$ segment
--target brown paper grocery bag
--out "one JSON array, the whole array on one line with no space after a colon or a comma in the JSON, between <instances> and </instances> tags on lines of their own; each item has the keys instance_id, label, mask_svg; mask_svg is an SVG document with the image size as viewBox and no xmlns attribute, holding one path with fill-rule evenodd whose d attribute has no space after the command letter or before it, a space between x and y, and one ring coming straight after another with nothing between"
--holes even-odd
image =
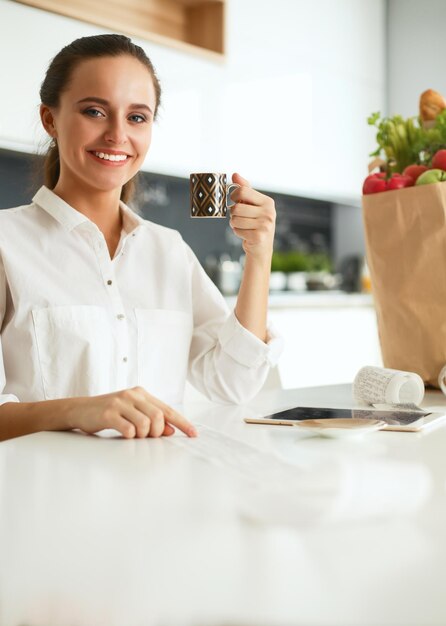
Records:
<instances>
[{"instance_id":1,"label":"brown paper grocery bag","mask_svg":"<svg viewBox=\"0 0 446 626\"><path fill-rule=\"evenodd\" d=\"M427 385L438 387L438 376L446 361L446 182L442 182L363 196L362 201L367 259L377 315L381 349L385 367L418 373Z\"/></svg>"}]
</instances>

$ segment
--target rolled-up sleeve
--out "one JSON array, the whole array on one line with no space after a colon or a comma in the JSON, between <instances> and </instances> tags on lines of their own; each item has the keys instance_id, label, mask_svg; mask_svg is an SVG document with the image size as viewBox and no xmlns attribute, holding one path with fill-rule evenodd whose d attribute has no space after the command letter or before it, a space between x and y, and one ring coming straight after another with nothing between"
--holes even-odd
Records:
<instances>
[{"instance_id":1,"label":"rolled-up sleeve","mask_svg":"<svg viewBox=\"0 0 446 626\"><path fill-rule=\"evenodd\" d=\"M191 275L194 327L189 358L188 381L207 397L214 401L234 403L243 403L248 401L260 391L265 382L271 367L276 365L283 350L283 339L268 321L266 343L240 324L234 312L230 310L223 296L204 270L193 252L185 243Z\"/></svg>"},{"instance_id":2,"label":"rolled-up sleeve","mask_svg":"<svg viewBox=\"0 0 446 626\"><path fill-rule=\"evenodd\" d=\"M6 307L6 278L2 259L0 253L0 405L1 405L7 402L19 402L19 399L15 395L11 394L3 393L5 389L6 381L3 353L1 339L1 332L5 315Z\"/></svg>"}]
</instances>

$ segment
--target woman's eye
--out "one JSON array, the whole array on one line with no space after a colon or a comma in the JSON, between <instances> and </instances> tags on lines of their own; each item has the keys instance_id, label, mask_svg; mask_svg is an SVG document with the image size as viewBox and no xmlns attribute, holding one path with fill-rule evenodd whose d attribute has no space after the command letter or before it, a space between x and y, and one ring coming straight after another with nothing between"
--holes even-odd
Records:
<instances>
[{"instance_id":1,"label":"woman's eye","mask_svg":"<svg viewBox=\"0 0 446 626\"><path fill-rule=\"evenodd\" d=\"M92 109L87 109L87 110L83 112L88 114L92 113L100 113L98 114L102 115L102 113L96 109L90 108ZM97 117L99 116L93 115L91 116L93 117Z\"/></svg>"},{"instance_id":2,"label":"woman's eye","mask_svg":"<svg viewBox=\"0 0 446 626\"><path fill-rule=\"evenodd\" d=\"M89 115L90 117L97 118L103 115L99 110L92 108L85 110L84 113ZM129 119L132 119L132 121L136 121L137 124L142 123L147 121L147 120L144 115L135 114L131 115Z\"/></svg>"},{"instance_id":3,"label":"woman's eye","mask_svg":"<svg viewBox=\"0 0 446 626\"><path fill-rule=\"evenodd\" d=\"M138 118L143 122L147 121L145 117L141 115L137 114L135 114L129 117L134 118ZM140 122L139 122L137 123L142 123Z\"/></svg>"}]
</instances>

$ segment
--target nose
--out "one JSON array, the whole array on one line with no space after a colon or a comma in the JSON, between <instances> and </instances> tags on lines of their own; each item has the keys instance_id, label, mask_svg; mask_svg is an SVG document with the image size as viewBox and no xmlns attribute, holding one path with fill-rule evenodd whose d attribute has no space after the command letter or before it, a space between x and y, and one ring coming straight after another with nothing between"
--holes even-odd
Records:
<instances>
[{"instance_id":1,"label":"nose","mask_svg":"<svg viewBox=\"0 0 446 626\"><path fill-rule=\"evenodd\" d=\"M121 145L125 144L127 140L125 126L125 120L123 120L117 116L111 116L104 137L106 141L114 144Z\"/></svg>"}]
</instances>

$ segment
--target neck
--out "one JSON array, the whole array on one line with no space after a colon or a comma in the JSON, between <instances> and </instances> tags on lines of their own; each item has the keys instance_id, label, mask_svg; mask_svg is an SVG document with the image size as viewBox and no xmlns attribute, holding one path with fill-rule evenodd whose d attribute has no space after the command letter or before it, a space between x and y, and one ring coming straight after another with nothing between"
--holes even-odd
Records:
<instances>
[{"instance_id":1,"label":"neck","mask_svg":"<svg viewBox=\"0 0 446 626\"><path fill-rule=\"evenodd\" d=\"M109 191L103 191L95 189L86 189L80 186L64 184L60 179L52 191L71 206L94 222L103 233L106 238L116 233L120 233L122 225L122 219L119 204L121 189L120 187Z\"/></svg>"}]
</instances>

